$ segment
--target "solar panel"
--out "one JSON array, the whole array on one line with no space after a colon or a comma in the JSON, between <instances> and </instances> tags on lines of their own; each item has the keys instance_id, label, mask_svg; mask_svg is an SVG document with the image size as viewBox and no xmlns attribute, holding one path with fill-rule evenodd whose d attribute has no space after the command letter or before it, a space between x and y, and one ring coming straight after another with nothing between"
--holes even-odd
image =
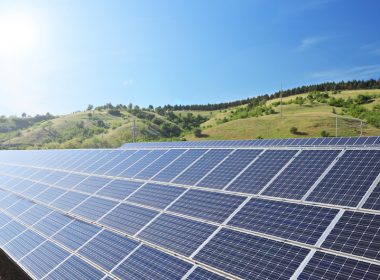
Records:
<instances>
[{"instance_id":1,"label":"solar panel","mask_svg":"<svg viewBox=\"0 0 380 280\"><path fill-rule=\"evenodd\" d=\"M339 211L335 209L325 208L278 201L271 201L253 198L234 216L228 224L234 226L254 231L272 235L312 245L316 243Z\"/></svg>"},{"instance_id":2,"label":"solar panel","mask_svg":"<svg viewBox=\"0 0 380 280\"><path fill-rule=\"evenodd\" d=\"M380 160L380 137L351 138L334 138L274 139L260 140L175 142L165 143L138 143L126 145L122 149L72 150L0 151L0 249L34 279L239 279L378 279L380 274L380 205Z\"/></svg>"},{"instance_id":3,"label":"solar panel","mask_svg":"<svg viewBox=\"0 0 380 280\"><path fill-rule=\"evenodd\" d=\"M244 171L226 190L248 193L252 193L256 194L268 183L291 158L295 155L297 151L293 150L268 150L257 160Z\"/></svg>"},{"instance_id":4,"label":"solar panel","mask_svg":"<svg viewBox=\"0 0 380 280\"><path fill-rule=\"evenodd\" d=\"M342 156L308 197L307 200L317 202L349 206L356 207L359 202L380 172L380 150L348 150Z\"/></svg>"}]
</instances>

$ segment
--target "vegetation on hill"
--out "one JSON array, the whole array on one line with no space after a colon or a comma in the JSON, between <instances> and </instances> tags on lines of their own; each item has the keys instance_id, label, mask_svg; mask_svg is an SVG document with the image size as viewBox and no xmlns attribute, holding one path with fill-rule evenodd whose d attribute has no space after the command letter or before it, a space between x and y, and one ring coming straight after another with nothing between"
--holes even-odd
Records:
<instances>
[{"instance_id":1,"label":"vegetation on hill","mask_svg":"<svg viewBox=\"0 0 380 280\"><path fill-rule=\"evenodd\" d=\"M282 99L276 98L278 94L264 95L249 99L227 103L183 106L181 105L143 108L132 104L115 106L109 103L95 108L91 104L83 111L61 116L44 115L28 116L24 113L21 117L0 117L0 148L6 149L55 148L120 147L124 142L131 142L134 129L137 141L155 141L207 139L239 139L301 137L327 137L336 135L336 123L338 123L338 136L380 135L380 89L380 80L333 83L307 86L284 91ZM354 88L350 90L340 90L344 88ZM356 90L363 87L367 89Z\"/></svg>"}]
</instances>

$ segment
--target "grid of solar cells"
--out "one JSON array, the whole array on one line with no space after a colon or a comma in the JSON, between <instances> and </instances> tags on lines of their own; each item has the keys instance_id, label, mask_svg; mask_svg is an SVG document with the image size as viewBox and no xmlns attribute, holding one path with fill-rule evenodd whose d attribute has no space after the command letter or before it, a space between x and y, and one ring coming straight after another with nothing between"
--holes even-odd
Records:
<instances>
[{"instance_id":1,"label":"grid of solar cells","mask_svg":"<svg viewBox=\"0 0 380 280\"><path fill-rule=\"evenodd\" d=\"M90 197L72 210L70 212L96 222L98 219L102 217L112 209L118 204L117 202L97 197Z\"/></svg>"},{"instance_id":2,"label":"grid of solar cells","mask_svg":"<svg viewBox=\"0 0 380 280\"><path fill-rule=\"evenodd\" d=\"M131 166L152 151L150 150L137 150L139 151L135 151L133 154L125 156L124 160L120 161L113 167L106 172L105 175L114 176L116 176Z\"/></svg>"},{"instance_id":3,"label":"grid of solar cells","mask_svg":"<svg viewBox=\"0 0 380 280\"><path fill-rule=\"evenodd\" d=\"M93 173L98 174L104 175L105 174L126 159L136 152L137 151L129 150L124 150L126 151L121 151L121 153L116 156L108 161L106 161L100 166L95 170L94 169Z\"/></svg>"},{"instance_id":4,"label":"grid of solar cells","mask_svg":"<svg viewBox=\"0 0 380 280\"><path fill-rule=\"evenodd\" d=\"M51 187L41 193L35 197L33 198L36 199L38 201L49 204L50 203L55 200L66 192L67 191L57 188L55 188Z\"/></svg>"},{"instance_id":5,"label":"grid of solar cells","mask_svg":"<svg viewBox=\"0 0 380 280\"><path fill-rule=\"evenodd\" d=\"M322 245L322 247L355 255L366 257L372 259L380 260L380 215L348 211L346 211L335 226Z\"/></svg>"},{"instance_id":6,"label":"grid of solar cells","mask_svg":"<svg viewBox=\"0 0 380 280\"><path fill-rule=\"evenodd\" d=\"M263 195L295 199L301 199L322 174L325 170L334 160L338 155L340 151L336 150L303 150L292 162L271 184L263 193Z\"/></svg>"},{"instance_id":7,"label":"grid of solar cells","mask_svg":"<svg viewBox=\"0 0 380 280\"><path fill-rule=\"evenodd\" d=\"M82 181L87 178L87 176L78 174L76 174L70 173L72 174L68 174L67 176L55 183L55 185L66 189L70 189L74 187Z\"/></svg>"},{"instance_id":8,"label":"grid of solar cells","mask_svg":"<svg viewBox=\"0 0 380 280\"><path fill-rule=\"evenodd\" d=\"M93 261L98 265L105 269L105 270L110 271L138 246L138 242L109 231L104 230L94 238L83 247L79 250L79 254Z\"/></svg>"},{"instance_id":9,"label":"grid of solar cells","mask_svg":"<svg viewBox=\"0 0 380 280\"><path fill-rule=\"evenodd\" d=\"M199 186L210 188L222 189L237 175L263 151L261 150L256 150L252 149L248 150L246 149L237 150L228 156L221 164L196 185Z\"/></svg>"},{"instance_id":10,"label":"grid of solar cells","mask_svg":"<svg viewBox=\"0 0 380 280\"><path fill-rule=\"evenodd\" d=\"M354 280L371 279L379 279L380 271L380 266L373 264L352 259L347 258L342 256L338 256L321 252L316 252L301 273L298 278L303 280L310 279L350 279Z\"/></svg>"},{"instance_id":11,"label":"grid of solar cells","mask_svg":"<svg viewBox=\"0 0 380 280\"><path fill-rule=\"evenodd\" d=\"M74 189L80 191L86 192L92 194L96 192L106 185L110 182L111 182L111 179L96 177L88 177L83 181L78 184Z\"/></svg>"},{"instance_id":12,"label":"grid of solar cells","mask_svg":"<svg viewBox=\"0 0 380 280\"><path fill-rule=\"evenodd\" d=\"M184 184L188 185L192 185L196 183L211 170L229 154L233 150L211 150L207 153L193 165L178 177L174 181L174 183Z\"/></svg>"},{"instance_id":13,"label":"grid of solar cells","mask_svg":"<svg viewBox=\"0 0 380 280\"><path fill-rule=\"evenodd\" d=\"M69 255L69 253L55 244L49 241L43 243L33 251L20 260L21 264L29 270L35 277L40 279L48 273L66 259Z\"/></svg>"},{"instance_id":14,"label":"grid of solar cells","mask_svg":"<svg viewBox=\"0 0 380 280\"><path fill-rule=\"evenodd\" d=\"M96 170L97 170L101 167L106 163L122 153L122 151L118 150L120 151L111 150L113 151L108 151L104 156L100 158L96 161L90 165L89 165L84 169L83 170L84 173L92 173Z\"/></svg>"},{"instance_id":15,"label":"grid of solar cells","mask_svg":"<svg viewBox=\"0 0 380 280\"><path fill-rule=\"evenodd\" d=\"M170 255L143 245L115 269L114 274L119 277L126 279L136 280L147 279L163 280L174 279L181 279L193 265Z\"/></svg>"},{"instance_id":16,"label":"grid of solar cells","mask_svg":"<svg viewBox=\"0 0 380 280\"><path fill-rule=\"evenodd\" d=\"M135 234L156 216L159 212L148 209L132 205L124 204L120 204L103 218L99 222L129 234Z\"/></svg>"},{"instance_id":17,"label":"grid of solar cells","mask_svg":"<svg viewBox=\"0 0 380 280\"><path fill-rule=\"evenodd\" d=\"M212 238L194 258L199 261L220 269L228 273L231 273L245 279L286 279L290 278L308 253L308 249L298 247L268 239L263 238L256 236L227 229L222 229L219 233Z\"/></svg>"},{"instance_id":18,"label":"grid of solar cells","mask_svg":"<svg viewBox=\"0 0 380 280\"><path fill-rule=\"evenodd\" d=\"M23 232L25 229L26 231L26 227L15 221L11 221L0 229L0 245L4 245L11 240L16 236Z\"/></svg>"},{"instance_id":19,"label":"grid of solar cells","mask_svg":"<svg viewBox=\"0 0 380 280\"><path fill-rule=\"evenodd\" d=\"M141 239L147 240L155 244L184 255L189 256L215 231L217 227L212 225L190 220L185 218L172 216L173 215L162 214L138 235Z\"/></svg>"},{"instance_id":20,"label":"grid of solar cells","mask_svg":"<svg viewBox=\"0 0 380 280\"><path fill-rule=\"evenodd\" d=\"M30 230L27 230L9 242L4 248L7 253L11 255L14 259L19 260L42 243L46 240L45 239L36 233Z\"/></svg>"},{"instance_id":21,"label":"grid of solar cells","mask_svg":"<svg viewBox=\"0 0 380 280\"><path fill-rule=\"evenodd\" d=\"M231 220L228 224L234 226L280 237L293 240L311 245L315 244L339 211L334 209L302 205L293 203L274 201L252 198Z\"/></svg>"},{"instance_id":22,"label":"grid of solar cells","mask_svg":"<svg viewBox=\"0 0 380 280\"><path fill-rule=\"evenodd\" d=\"M51 203L51 205L64 211L69 211L78 205L90 196L84 194L73 192L67 192L57 199Z\"/></svg>"},{"instance_id":23,"label":"grid of solar cells","mask_svg":"<svg viewBox=\"0 0 380 280\"><path fill-rule=\"evenodd\" d=\"M238 207L245 199L245 197L243 197L221 193L211 192L200 190L189 190L171 206L168 210L182 214L199 218L216 222L223 223Z\"/></svg>"},{"instance_id":24,"label":"grid of solar cells","mask_svg":"<svg viewBox=\"0 0 380 280\"><path fill-rule=\"evenodd\" d=\"M93 280L102 279L105 275L105 274L76 256L71 256L61 264L43 279L49 279L53 280L60 279L74 279Z\"/></svg>"},{"instance_id":25,"label":"grid of solar cells","mask_svg":"<svg viewBox=\"0 0 380 280\"><path fill-rule=\"evenodd\" d=\"M97 195L99 195L108 197L120 200L123 200L143 185L143 183L126 180L114 180L105 186L97 192Z\"/></svg>"},{"instance_id":26,"label":"grid of solar cells","mask_svg":"<svg viewBox=\"0 0 380 280\"><path fill-rule=\"evenodd\" d=\"M53 210L44 206L37 204L35 205L26 211L18 217L20 220L29 225L32 225L41 219L46 216L53 211Z\"/></svg>"},{"instance_id":27,"label":"grid of solar cells","mask_svg":"<svg viewBox=\"0 0 380 280\"><path fill-rule=\"evenodd\" d=\"M380 210L380 181L375 188L373 190L370 195L367 199L363 206L363 208L375 210Z\"/></svg>"},{"instance_id":28,"label":"grid of solar cells","mask_svg":"<svg viewBox=\"0 0 380 280\"><path fill-rule=\"evenodd\" d=\"M187 151L176 160L172 163L166 167L159 173L152 178L152 180L164 182L169 182L173 179L200 157L205 153L207 152L207 150L199 149L195 149L193 150L189 150Z\"/></svg>"},{"instance_id":29,"label":"grid of solar cells","mask_svg":"<svg viewBox=\"0 0 380 280\"><path fill-rule=\"evenodd\" d=\"M359 202L380 172L380 150L348 150L343 155L336 163L327 175L323 179L307 198L308 201L320 202L322 203L342 205L355 207Z\"/></svg>"},{"instance_id":30,"label":"grid of solar cells","mask_svg":"<svg viewBox=\"0 0 380 280\"><path fill-rule=\"evenodd\" d=\"M184 153L185 150L181 149L173 149L175 150L170 150L164 154L159 158L151 164L144 169L140 171L140 172L136 174L135 178L142 179L149 179L155 175L179 156Z\"/></svg>"},{"instance_id":31,"label":"grid of solar cells","mask_svg":"<svg viewBox=\"0 0 380 280\"><path fill-rule=\"evenodd\" d=\"M53 212L38 222L33 226L35 228L39 231L48 236L50 236L54 234L68 224L73 221L73 219L57 212Z\"/></svg>"},{"instance_id":32,"label":"grid of solar cells","mask_svg":"<svg viewBox=\"0 0 380 280\"><path fill-rule=\"evenodd\" d=\"M296 153L296 150L267 150L234 181L226 190L240 192L257 194L278 172Z\"/></svg>"},{"instance_id":33,"label":"grid of solar cells","mask_svg":"<svg viewBox=\"0 0 380 280\"><path fill-rule=\"evenodd\" d=\"M207 270L200 267L198 267L185 279L190 280L223 280L228 279L224 277Z\"/></svg>"},{"instance_id":34,"label":"grid of solar cells","mask_svg":"<svg viewBox=\"0 0 380 280\"><path fill-rule=\"evenodd\" d=\"M130 197L126 200L128 201L145 205L157 208L164 209L185 191L185 189L177 187L160 185L158 184L148 183L141 188L137 191Z\"/></svg>"},{"instance_id":35,"label":"grid of solar cells","mask_svg":"<svg viewBox=\"0 0 380 280\"><path fill-rule=\"evenodd\" d=\"M122 171L118 176L122 177L131 178L135 176L138 173L160 157L168 151L166 150L153 150L148 154L143 157L128 168Z\"/></svg>"}]
</instances>

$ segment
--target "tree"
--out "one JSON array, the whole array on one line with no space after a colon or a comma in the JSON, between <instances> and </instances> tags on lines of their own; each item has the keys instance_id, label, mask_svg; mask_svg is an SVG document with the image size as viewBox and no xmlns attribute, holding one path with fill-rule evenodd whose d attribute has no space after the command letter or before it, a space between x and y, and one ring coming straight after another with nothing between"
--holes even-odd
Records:
<instances>
[{"instance_id":1,"label":"tree","mask_svg":"<svg viewBox=\"0 0 380 280\"><path fill-rule=\"evenodd\" d=\"M330 135L327 131L323 130L322 132L321 130L321 136L324 137L329 137Z\"/></svg>"},{"instance_id":2,"label":"tree","mask_svg":"<svg viewBox=\"0 0 380 280\"><path fill-rule=\"evenodd\" d=\"M90 104L89 104L87 108L87 111L89 111L93 110L94 106Z\"/></svg>"},{"instance_id":3,"label":"tree","mask_svg":"<svg viewBox=\"0 0 380 280\"><path fill-rule=\"evenodd\" d=\"M197 137L201 137L202 135L202 130L200 128L196 128L194 131L194 136Z\"/></svg>"},{"instance_id":4,"label":"tree","mask_svg":"<svg viewBox=\"0 0 380 280\"><path fill-rule=\"evenodd\" d=\"M26 118L26 116L27 116L25 112L23 113L22 114L22 118Z\"/></svg>"},{"instance_id":5,"label":"tree","mask_svg":"<svg viewBox=\"0 0 380 280\"><path fill-rule=\"evenodd\" d=\"M290 129L290 133L295 134L299 133L298 132L298 128L296 127L291 127Z\"/></svg>"}]
</instances>

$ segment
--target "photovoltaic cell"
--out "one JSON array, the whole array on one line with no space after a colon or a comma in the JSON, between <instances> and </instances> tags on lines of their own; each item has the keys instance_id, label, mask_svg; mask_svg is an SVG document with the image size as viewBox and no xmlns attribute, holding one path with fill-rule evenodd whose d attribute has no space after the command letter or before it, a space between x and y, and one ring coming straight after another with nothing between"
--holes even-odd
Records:
<instances>
[{"instance_id":1,"label":"photovoltaic cell","mask_svg":"<svg viewBox=\"0 0 380 280\"><path fill-rule=\"evenodd\" d=\"M368 258L373 259L380 260L380 215L348 211L346 211L335 226L322 245L322 247Z\"/></svg>"},{"instance_id":2,"label":"photovoltaic cell","mask_svg":"<svg viewBox=\"0 0 380 280\"><path fill-rule=\"evenodd\" d=\"M185 279L190 280L225 280L228 279L224 277L207 270L200 267L198 267Z\"/></svg>"},{"instance_id":3,"label":"photovoltaic cell","mask_svg":"<svg viewBox=\"0 0 380 280\"><path fill-rule=\"evenodd\" d=\"M70 174L67 176L55 183L55 185L66 189L70 189L74 187L82 181L87 178L87 176L78 174Z\"/></svg>"},{"instance_id":4,"label":"photovoltaic cell","mask_svg":"<svg viewBox=\"0 0 380 280\"><path fill-rule=\"evenodd\" d=\"M68 212L69 211L78 205L83 201L88 198L88 195L81 194L81 193L72 192L68 192L63 195L54 201L51 205L55 207Z\"/></svg>"},{"instance_id":5,"label":"photovoltaic cell","mask_svg":"<svg viewBox=\"0 0 380 280\"><path fill-rule=\"evenodd\" d=\"M375 210L380 210L380 181L367 199L363 206L363 208Z\"/></svg>"},{"instance_id":6,"label":"photovoltaic cell","mask_svg":"<svg viewBox=\"0 0 380 280\"><path fill-rule=\"evenodd\" d=\"M122 171L118 176L122 177L131 178L141 171L146 167L163 155L166 151L167 150L154 150L139 160L128 168Z\"/></svg>"},{"instance_id":7,"label":"photovoltaic cell","mask_svg":"<svg viewBox=\"0 0 380 280\"><path fill-rule=\"evenodd\" d=\"M138 242L106 230L104 230L94 238L83 247L79 250L79 254L93 261L100 266L109 272L114 267L121 261L138 246Z\"/></svg>"},{"instance_id":8,"label":"photovoltaic cell","mask_svg":"<svg viewBox=\"0 0 380 280\"><path fill-rule=\"evenodd\" d=\"M73 189L91 194L92 194L96 192L111 181L111 179L110 179L98 177L91 176L93 177L89 177L83 181L78 184L78 185Z\"/></svg>"},{"instance_id":9,"label":"photovoltaic cell","mask_svg":"<svg viewBox=\"0 0 380 280\"><path fill-rule=\"evenodd\" d=\"M278 201L274 201L252 198L232 219L228 224L234 226L254 231L272 235L312 245L314 245L337 214L338 210L334 209L310 206Z\"/></svg>"},{"instance_id":10,"label":"photovoltaic cell","mask_svg":"<svg viewBox=\"0 0 380 280\"><path fill-rule=\"evenodd\" d=\"M347 150L330 171L307 198L308 201L356 207L359 202L380 172L380 150Z\"/></svg>"},{"instance_id":11,"label":"photovoltaic cell","mask_svg":"<svg viewBox=\"0 0 380 280\"><path fill-rule=\"evenodd\" d=\"M158 212L140 207L132 205L125 204L121 204L101 219L100 223L109 226L126 233L130 234L134 234L138 232L142 228L158 214Z\"/></svg>"},{"instance_id":12,"label":"photovoltaic cell","mask_svg":"<svg viewBox=\"0 0 380 280\"><path fill-rule=\"evenodd\" d=\"M175 257L149 247L143 245L138 249L119 266L113 273L117 276L126 279L136 280L147 279L164 280L177 279L181 279L192 266L191 264L179 259Z\"/></svg>"},{"instance_id":13,"label":"photovoltaic cell","mask_svg":"<svg viewBox=\"0 0 380 280\"><path fill-rule=\"evenodd\" d=\"M65 190L51 187L44 191L34 198L35 199L38 201L48 204L52 202L62 195L66 192Z\"/></svg>"},{"instance_id":14,"label":"photovoltaic cell","mask_svg":"<svg viewBox=\"0 0 380 280\"><path fill-rule=\"evenodd\" d=\"M245 197L206 191L200 190L196 190L192 189L187 192L171 206L168 210L182 214L216 222L223 223L235 210L245 199Z\"/></svg>"},{"instance_id":15,"label":"photovoltaic cell","mask_svg":"<svg viewBox=\"0 0 380 280\"><path fill-rule=\"evenodd\" d=\"M152 151L150 150L140 150L138 151L137 151L131 155L126 157L125 160L124 160L120 162L119 160L118 164L104 174L111 176L116 176L123 172L123 171L127 169L139 160Z\"/></svg>"},{"instance_id":16,"label":"photovoltaic cell","mask_svg":"<svg viewBox=\"0 0 380 280\"><path fill-rule=\"evenodd\" d=\"M93 221L96 221L108 212L118 204L117 202L96 197L90 197L85 201L71 211L71 213L72 213L76 214Z\"/></svg>"},{"instance_id":17,"label":"photovoltaic cell","mask_svg":"<svg viewBox=\"0 0 380 280\"><path fill-rule=\"evenodd\" d=\"M257 160L238 177L226 190L248 193L256 194L269 182L290 159L294 156L297 151L293 150L269 150L263 153L258 160Z\"/></svg>"},{"instance_id":18,"label":"photovoltaic cell","mask_svg":"<svg viewBox=\"0 0 380 280\"><path fill-rule=\"evenodd\" d=\"M28 253L45 241L45 239L36 233L30 230L27 230L15 238L5 246L5 249L11 256L17 260L19 260Z\"/></svg>"},{"instance_id":19,"label":"photovoltaic cell","mask_svg":"<svg viewBox=\"0 0 380 280\"><path fill-rule=\"evenodd\" d=\"M104 196L120 200L123 200L144 184L140 182L136 182L128 180L114 180L105 186L96 193L98 195Z\"/></svg>"},{"instance_id":20,"label":"photovoltaic cell","mask_svg":"<svg viewBox=\"0 0 380 280\"><path fill-rule=\"evenodd\" d=\"M11 240L16 236L23 232L26 228L26 227L17 222L13 220L5 225L1 228L0 229L0 245L4 245Z\"/></svg>"},{"instance_id":21,"label":"photovoltaic cell","mask_svg":"<svg viewBox=\"0 0 380 280\"><path fill-rule=\"evenodd\" d=\"M173 215L162 214L138 235L141 239L149 241L155 244L184 255L189 256L215 231L217 227L212 225L190 220L185 218L172 216Z\"/></svg>"},{"instance_id":22,"label":"photovoltaic cell","mask_svg":"<svg viewBox=\"0 0 380 280\"><path fill-rule=\"evenodd\" d=\"M53 212L41 220L33 226L36 229L44 234L48 236L51 236L57 232L62 228L71 222L73 219L69 218L69 217L64 215L57 212Z\"/></svg>"},{"instance_id":23,"label":"photovoltaic cell","mask_svg":"<svg viewBox=\"0 0 380 280\"><path fill-rule=\"evenodd\" d=\"M228 229L222 229L218 234L211 239L195 257L196 260L212 266L224 271L246 279L286 279L290 278L308 253L308 249L303 248L248 234L235 231Z\"/></svg>"},{"instance_id":24,"label":"photovoltaic cell","mask_svg":"<svg viewBox=\"0 0 380 280\"><path fill-rule=\"evenodd\" d=\"M69 255L69 253L63 249L53 243L49 241L43 243L32 252L25 257L21 260L21 264L27 268L36 278L41 278L66 259Z\"/></svg>"},{"instance_id":25,"label":"photovoltaic cell","mask_svg":"<svg viewBox=\"0 0 380 280\"><path fill-rule=\"evenodd\" d=\"M238 150L228 156L226 160L222 163L208 175L196 185L199 186L210 188L222 189L237 175L262 152L262 150L246 149Z\"/></svg>"},{"instance_id":26,"label":"photovoltaic cell","mask_svg":"<svg viewBox=\"0 0 380 280\"><path fill-rule=\"evenodd\" d=\"M135 178L142 179L149 179L160 171L173 161L175 159L182 154L185 150L181 149L177 149L173 150L170 150L164 154L158 159L136 175Z\"/></svg>"},{"instance_id":27,"label":"photovoltaic cell","mask_svg":"<svg viewBox=\"0 0 380 280\"><path fill-rule=\"evenodd\" d=\"M185 189L177 187L160 185L158 184L148 183L141 188L136 192L129 198L126 200L128 201L145 205L157 208L163 209L166 207L185 191Z\"/></svg>"},{"instance_id":28,"label":"photovoltaic cell","mask_svg":"<svg viewBox=\"0 0 380 280\"><path fill-rule=\"evenodd\" d=\"M292 162L271 184L263 193L263 195L295 199L301 199L322 174L328 166L332 163L339 153L341 151L335 150L303 150Z\"/></svg>"},{"instance_id":29,"label":"photovoltaic cell","mask_svg":"<svg viewBox=\"0 0 380 280\"><path fill-rule=\"evenodd\" d=\"M152 178L152 180L165 182L169 182L189 166L207 151L208 150L200 149L196 149L192 150L187 151L176 160L165 168L159 173Z\"/></svg>"},{"instance_id":30,"label":"photovoltaic cell","mask_svg":"<svg viewBox=\"0 0 380 280\"><path fill-rule=\"evenodd\" d=\"M70 249L75 251L97 233L101 228L97 226L79 221L80 220L74 220L68 224L59 231L52 238L65 246Z\"/></svg>"},{"instance_id":31,"label":"photovoltaic cell","mask_svg":"<svg viewBox=\"0 0 380 280\"><path fill-rule=\"evenodd\" d=\"M316 252L304 269L302 273L299 275L298 279L304 280L315 279L350 279L354 280L371 279L379 279L380 271L380 266L373 264L352 259L347 258L342 256L338 256L321 252Z\"/></svg>"},{"instance_id":32,"label":"photovoltaic cell","mask_svg":"<svg viewBox=\"0 0 380 280\"><path fill-rule=\"evenodd\" d=\"M188 185L192 185L201 179L205 175L214 167L228 155L232 150L211 150L206 154L204 156L177 178L174 181L174 183L184 184Z\"/></svg>"},{"instance_id":33,"label":"photovoltaic cell","mask_svg":"<svg viewBox=\"0 0 380 280\"><path fill-rule=\"evenodd\" d=\"M90 280L94 280L101 279L106 275L94 267L90 265L83 260L76 256L71 256L51 272L45 279L49 279L53 280L60 279L73 279Z\"/></svg>"}]
</instances>

